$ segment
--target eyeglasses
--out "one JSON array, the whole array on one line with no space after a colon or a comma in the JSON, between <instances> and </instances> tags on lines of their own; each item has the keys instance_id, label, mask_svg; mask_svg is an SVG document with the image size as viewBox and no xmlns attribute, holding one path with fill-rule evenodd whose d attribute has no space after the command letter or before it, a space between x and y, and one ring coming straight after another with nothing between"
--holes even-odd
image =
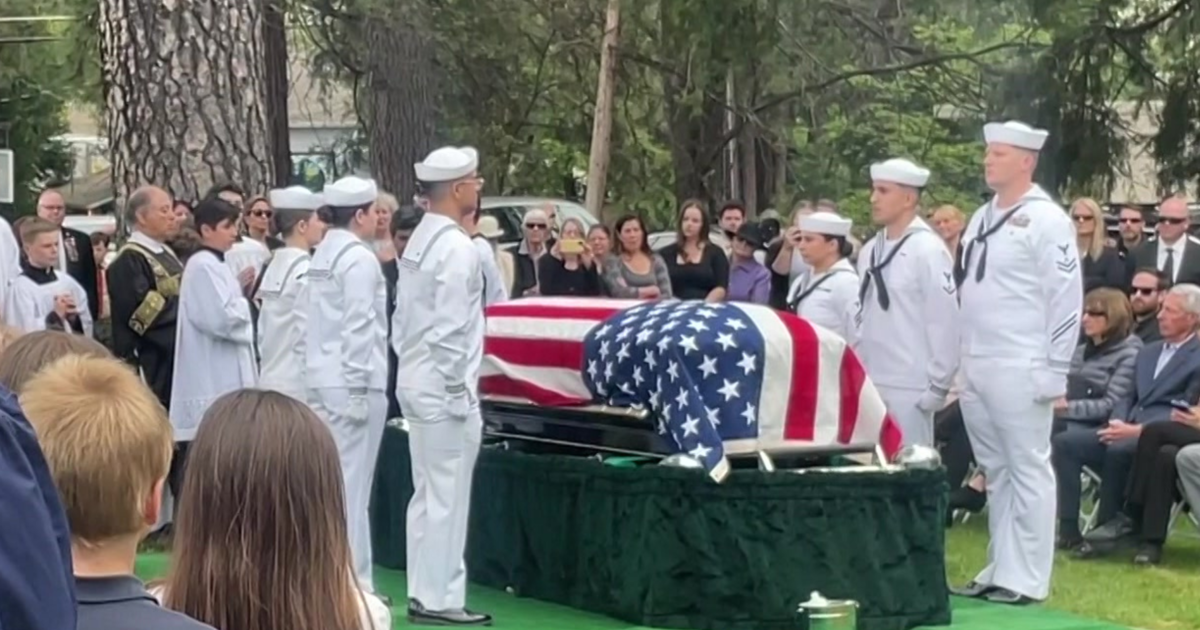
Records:
<instances>
[{"instance_id":1,"label":"eyeglasses","mask_svg":"<svg viewBox=\"0 0 1200 630\"><path fill-rule=\"evenodd\" d=\"M273 211L269 210L254 210L249 212L250 215L259 218L271 218L273 215Z\"/></svg>"},{"instance_id":2,"label":"eyeglasses","mask_svg":"<svg viewBox=\"0 0 1200 630\"><path fill-rule=\"evenodd\" d=\"M1093 309L1094 310L1086 310L1085 315L1096 318L1103 317L1107 317L1107 313L1101 310L1097 310Z\"/></svg>"},{"instance_id":3,"label":"eyeglasses","mask_svg":"<svg viewBox=\"0 0 1200 630\"><path fill-rule=\"evenodd\" d=\"M548 228L547 224L539 223L526 223L525 226L527 229L534 230L544 230Z\"/></svg>"},{"instance_id":4,"label":"eyeglasses","mask_svg":"<svg viewBox=\"0 0 1200 630\"><path fill-rule=\"evenodd\" d=\"M1120 218L1118 223L1125 224L1137 224L1144 223L1144 219L1140 218Z\"/></svg>"},{"instance_id":5,"label":"eyeglasses","mask_svg":"<svg viewBox=\"0 0 1200 630\"><path fill-rule=\"evenodd\" d=\"M1136 295L1152 295L1157 292L1157 288L1150 288L1132 287L1131 292Z\"/></svg>"},{"instance_id":6,"label":"eyeglasses","mask_svg":"<svg viewBox=\"0 0 1200 630\"><path fill-rule=\"evenodd\" d=\"M1170 225L1179 225L1183 223L1188 220L1184 218L1168 217L1160 217L1159 220L1160 223L1164 223Z\"/></svg>"},{"instance_id":7,"label":"eyeglasses","mask_svg":"<svg viewBox=\"0 0 1200 630\"><path fill-rule=\"evenodd\" d=\"M1090 216L1082 215L1073 215L1073 220L1078 223L1085 223L1094 220L1094 217Z\"/></svg>"}]
</instances>

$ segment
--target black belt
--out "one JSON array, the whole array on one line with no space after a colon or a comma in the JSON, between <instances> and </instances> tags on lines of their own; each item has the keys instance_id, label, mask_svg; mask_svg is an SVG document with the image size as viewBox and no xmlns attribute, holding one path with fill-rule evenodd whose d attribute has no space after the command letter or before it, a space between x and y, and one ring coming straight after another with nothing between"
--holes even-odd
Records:
<instances>
[{"instance_id":1,"label":"black belt","mask_svg":"<svg viewBox=\"0 0 1200 630\"><path fill-rule=\"evenodd\" d=\"M914 233L910 232L903 237L881 262L873 264L867 269L861 284L859 297L860 303L864 303L865 298L873 280L876 286L877 299L881 308L886 312L890 307L890 298L882 272L892 261L906 242ZM882 233L879 238L884 239Z\"/></svg>"},{"instance_id":2,"label":"black belt","mask_svg":"<svg viewBox=\"0 0 1200 630\"><path fill-rule=\"evenodd\" d=\"M978 229L976 236L967 244L959 261L956 275L960 284L966 279L970 264L972 255L977 244L980 246L980 254L979 263L975 272L975 282L980 283L986 274L987 248L987 240L1004 226L1014 214L1020 210L1024 204L1020 204L1004 214L996 224L989 227L985 230L982 221Z\"/></svg>"}]
</instances>

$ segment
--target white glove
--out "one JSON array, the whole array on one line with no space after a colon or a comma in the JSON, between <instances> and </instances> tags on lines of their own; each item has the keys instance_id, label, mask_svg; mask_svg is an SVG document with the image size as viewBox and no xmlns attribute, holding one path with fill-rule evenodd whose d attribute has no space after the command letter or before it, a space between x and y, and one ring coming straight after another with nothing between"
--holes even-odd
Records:
<instances>
[{"instance_id":1,"label":"white glove","mask_svg":"<svg viewBox=\"0 0 1200 630\"><path fill-rule=\"evenodd\" d=\"M369 414L369 408L367 400L365 396L351 396L348 401L345 414L347 418L354 422L361 423L367 422Z\"/></svg>"},{"instance_id":2,"label":"white glove","mask_svg":"<svg viewBox=\"0 0 1200 630\"><path fill-rule=\"evenodd\" d=\"M927 389L918 400L916 405L919 410L925 413L934 413L941 410L944 404L944 398L933 393L933 391Z\"/></svg>"},{"instance_id":3,"label":"white glove","mask_svg":"<svg viewBox=\"0 0 1200 630\"><path fill-rule=\"evenodd\" d=\"M1034 398L1037 403L1048 403L1065 396L1067 387L1067 376L1047 369L1042 369L1034 371Z\"/></svg>"},{"instance_id":4,"label":"white glove","mask_svg":"<svg viewBox=\"0 0 1200 630\"><path fill-rule=\"evenodd\" d=\"M470 396L468 391L465 389L458 394L453 394L448 397L446 409L447 414L450 418L458 420L465 420L469 414L470 406Z\"/></svg>"}]
</instances>

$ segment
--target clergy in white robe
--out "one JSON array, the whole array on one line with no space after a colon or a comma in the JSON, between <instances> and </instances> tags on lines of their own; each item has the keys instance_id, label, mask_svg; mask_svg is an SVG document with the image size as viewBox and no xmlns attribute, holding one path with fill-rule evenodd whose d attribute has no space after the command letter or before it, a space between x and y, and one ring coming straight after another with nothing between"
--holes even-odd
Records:
<instances>
[{"instance_id":1,"label":"clergy in white robe","mask_svg":"<svg viewBox=\"0 0 1200 630\"><path fill-rule=\"evenodd\" d=\"M16 236L10 223L0 216L0 288L7 287L11 281L20 274L20 248ZM3 308L3 295L0 295L0 308Z\"/></svg>"},{"instance_id":2,"label":"clergy in white robe","mask_svg":"<svg viewBox=\"0 0 1200 630\"><path fill-rule=\"evenodd\" d=\"M19 263L20 273L9 281L3 307L5 323L23 332L31 332L50 329L91 336L93 332L93 324L86 291L73 277L56 269L61 229L54 224L39 218L29 218L21 223L21 241L27 257Z\"/></svg>"},{"instance_id":3,"label":"clergy in white robe","mask_svg":"<svg viewBox=\"0 0 1200 630\"><path fill-rule=\"evenodd\" d=\"M309 404L328 425L338 447L346 493L347 524L355 575L363 589L374 593L370 528L368 513L371 484L386 422L387 345L386 292L381 264L368 242L374 236L378 220L373 205L378 194L375 182L349 176L323 188L330 228L316 249L309 264L307 295L307 341L305 345L306 390Z\"/></svg>"},{"instance_id":4,"label":"clergy in white robe","mask_svg":"<svg viewBox=\"0 0 1200 630\"><path fill-rule=\"evenodd\" d=\"M933 446L933 414L942 408L957 372L959 349L959 322L953 261L939 236L917 214L920 191L928 181L929 171L906 160L894 159L871 166L873 219L883 228L865 245L859 258L861 317L857 350L866 370L902 431L904 443Z\"/></svg>"},{"instance_id":5,"label":"clergy in white robe","mask_svg":"<svg viewBox=\"0 0 1200 630\"><path fill-rule=\"evenodd\" d=\"M850 252L851 246L847 239L852 227L852 221L830 212L823 211L801 216L799 225L801 233L798 249L809 268L791 284L787 298L789 309L810 322L837 333L850 344L856 343L857 335L857 319L859 311L859 280L856 270L846 257Z\"/></svg>"},{"instance_id":6,"label":"clergy in white robe","mask_svg":"<svg viewBox=\"0 0 1200 630\"><path fill-rule=\"evenodd\" d=\"M249 304L235 276L223 258L237 237L236 224L238 209L218 197L200 202L193 214L203 247L188 260L182 277L176 336L176 350L169 412L176 442L187 443L193 439L206 411L217 398L229 392L257 385L257 374L253 349L253 327Z\"/></svg>"},{"instance_id":7,"label":"clergy in white robe","mask_svg":"<svg viewBox=\"0 0 1200 630\"><path fill-rule=\"evenodd\" d=\"M305 293L312 250L324 236L325 226L316 212L323 204L321 196L299 186L269 191L269 198L275 213L275 221L286 246L274 251L259 284L256 297L260 304L258 316L257 339L260 361L259 387L277 391L307 403L305 370L307 305Z\"/></svg>"},{"instance_id":8,"label":"clergy in white robe","mask_svg":"<svg viewBox=\"0 0 1200 630\"><path fill-rule=\"evenodd\" d=\"M984 160L985 178L996 196L974 214L963 236L961 301L963 390L960 399L964 420L977 462L987 477L989 543L986 567L958 593L1016 605L1048 597L1054 556L1056 520L1056 481L1050 457L1054 400L1066 395L1067 375L1080 330L1083 296L1081 270L1071 218L1032 178L1039 153L1049 133L1018 122L990 123L983 129L988 148Z\"/></svg>"},{"instance_id":9,"label":"clergy in white robe","mask_svg":"<svg viewBox=\"0 0 1200 630\"><path fill-rule=\"evenodd\" d=\"M463 556L466 541L473 471L483 436L478 391L484 332L483 279L479 253L460 224L465 216L476 211L482 181L477 175L478 159L475 149L447 147L436 150L414 168L423 196L428 201L426 214L410 238L398 265L397 300L393 342L398 358L397 397L408 421L414 493L409 503L406 526L409 620L422 625L489 625L490 616L465 610L466 572Z\"/></svg>"}]
</instances>

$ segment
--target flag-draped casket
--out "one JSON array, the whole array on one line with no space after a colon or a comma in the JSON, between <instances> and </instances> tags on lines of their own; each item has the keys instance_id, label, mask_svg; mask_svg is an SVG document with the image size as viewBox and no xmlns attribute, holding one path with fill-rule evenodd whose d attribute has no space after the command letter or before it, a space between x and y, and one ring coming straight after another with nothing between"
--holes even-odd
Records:
<instances>
[{"instance_id":1,"label":"flag-draped casket","mask_svg":"<svg viewBox=\"0 0 1200 630\"><path fill-rule=\"evenodd\" d=\"M752 304L663 301L653 302L584 298L549 298L539 296L489 306L481 383L482 395L524 400L539 406L571 406L600 404L649 410L660 434L678 449L699 459L716 480L729 470L725 455L765 451L799 445L880 444L890 457L899 446L900 434L854 353L839 336L791 314Z\"/></svg>"}]
</instances>

